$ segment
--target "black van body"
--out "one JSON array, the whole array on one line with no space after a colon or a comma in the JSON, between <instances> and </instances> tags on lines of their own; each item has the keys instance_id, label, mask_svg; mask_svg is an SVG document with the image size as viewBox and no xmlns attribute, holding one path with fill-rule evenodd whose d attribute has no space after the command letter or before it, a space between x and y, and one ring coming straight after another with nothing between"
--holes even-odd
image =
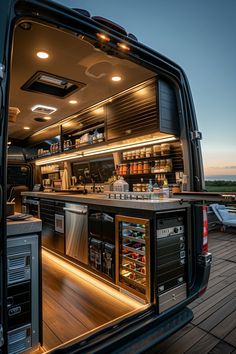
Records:
<instances>
[{"instance_id":1,"label":"black van body","mask_svg":"<svg viewBox=\"0 0 236 354\"><path fill-rule=\"evenodd\" d=\"M203 168L200 143L201 135L198 129L194 106L187 78L183 70L176 64L162 55L140 43L131 35L119 32L119 28L109 26L108 22L86 16L86 12L70 9L53 2L44 0L11 0L6 0L0 4L0 102L0 193L1 207L0 211L1 259L0 275L1 279L1 315L0 342L2 353L7 353L7 337L5 327L7 322L6 285L6 271L7 267L6 252L6 212L5 207L7 199L7 130L9 90L11 70L11 58L14 27L19 21L28 19L52 24L52 25L88 36L93 42L97 41L96 33L101 32L106 33L111 39L110 43L103 46L102 50L115 56L121 55L117 51L115 42L124 40L132 49L127 53L122 53L123 57L131 60L138 64L158 73L161 78L170 80L178 93L179 116L185 131L184 148L189 159L190 170L189 179L189 191L200 192L204 190ZM109 326L86 337L81 340L75 340L63 347L54 350L53 353L141 353L152 347L188 323L193 317L192 311L186 307L207 287L211 264L210 254L203 251L202 246L202 236L203 224L201 203L193 208L194 212L192 216L192 226L194 230L193 253L193 276L187 299L169 310L158 315L155 304L151 304L148 309L121 321L117 324Z\"/></svg>"}]
</instances>

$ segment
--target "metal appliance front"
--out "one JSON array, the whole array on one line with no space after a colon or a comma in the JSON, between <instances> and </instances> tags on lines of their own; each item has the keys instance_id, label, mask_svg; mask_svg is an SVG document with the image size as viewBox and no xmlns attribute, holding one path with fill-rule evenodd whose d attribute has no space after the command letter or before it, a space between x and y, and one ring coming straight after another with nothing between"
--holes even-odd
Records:
<instances>
[{"instance_id":1,"label":"metal appliance front","mask_svg":"<svg viewBox=\"0 0 236 354\"><path fill-rule=\"evenodd\" d=\"M81 262L81 263L88 264L88 207L84 205L72 203L66 203L64 210L65 212L65 223L66 255Z\"/></svg>"},{"instance_id":2,"label":"metal appliance front","mask_svg":"<svg viewBox=\"0 0 236 354\"><path fill-rule=\"evenodd\" d=\"M22 202L22 212L25 213L33 215L33 217L38 218L40 218L40 203L39 199L23 197Z\"/></svg>"}]
</instances>

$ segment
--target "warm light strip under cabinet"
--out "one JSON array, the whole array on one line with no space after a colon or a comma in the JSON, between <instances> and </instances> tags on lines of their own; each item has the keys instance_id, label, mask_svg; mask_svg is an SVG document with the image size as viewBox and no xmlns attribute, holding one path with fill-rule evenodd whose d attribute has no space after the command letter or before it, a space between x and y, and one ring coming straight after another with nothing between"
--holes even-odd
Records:
<instances>
[{"instance_id":1,"label":"warm light strip under cabinet","mask_svg":"<svg viewBox=\"0 0 236 354\"><path fill-rule=\"evenodd\" d=\"M61 156L54 157L50 157L37 161L36 160L36 165L39 166L56 162L72 160L73 159L77 159L88 156L101 155L107 153L111 153L128 149L136 148L156 144L169 142L177 140L174 136L169 136L171 137L161 138L158 139L156 138L144 141L130 143L118 145L116 146L109 146L98 149L92 149L70 153L59 155Z\"/></svg>"}]
</instances>

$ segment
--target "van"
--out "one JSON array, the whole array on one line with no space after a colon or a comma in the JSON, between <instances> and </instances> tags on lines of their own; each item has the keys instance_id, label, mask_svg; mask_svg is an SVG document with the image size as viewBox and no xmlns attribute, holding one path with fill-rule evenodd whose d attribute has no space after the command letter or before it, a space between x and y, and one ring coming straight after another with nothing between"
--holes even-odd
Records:
<instances>
[{"instance_id":1,"label":"van","mask_svg":"<svg viewBox=\"0 0 236 354\"><path fill-rule=\"evenodd\" d=\"M117 24L98 16L93 17L85 10L67 8L54 2L34 0L26 1L7 0L1 4L0 79L1 124L0 133L1 154L0 163L1 187L1 320L0 343L2 353L46 352L61 353L141 353L153 347L192 320L193 314L187 306L206 291L211 265L211 255L208 251L207 238L207 207L202 199L191 200L182 196L204 191L204 181L199 132L190 89L185 73L177 64L162 55L140 43L136 37Z\"/></svg>"}]
</instances>

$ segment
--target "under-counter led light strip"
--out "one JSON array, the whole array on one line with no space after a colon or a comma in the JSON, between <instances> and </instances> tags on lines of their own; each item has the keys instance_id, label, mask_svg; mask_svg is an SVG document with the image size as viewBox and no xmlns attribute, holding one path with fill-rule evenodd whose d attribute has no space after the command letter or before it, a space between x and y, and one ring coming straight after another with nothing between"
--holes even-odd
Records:
<instances>
[{"instance_id":1,"label":"under-counter led light strip","mask_svg":"<svg viewBox=\"0 0 236 354\"><path fill-rule=\"evenodd\" d=\"M174 137L169 137L165 138L159 139L156 138L152 140L138 142L132 143L124 144L120 146L117 146L100 149L93 150L89 150L82 152L76 152L69 154L68 154L54 158L50 158L50 157L43 160L37 161L36 160L36 165L39 166L51 163L70 160L75 159L86 157L108 153L111 153L123 150L145 146L154 145L152 144L161 143L162 143L174 141L177 139Z\"/></svg>"},{"instance_id":2,"label":"under-counter led light strip","mask_svg":"<svg viewBox=\"0 0 236 354\"><path fill-rule=\"evenodd\" d=\"M43 249L42 251L42 255L47 261L51 261L52 262L58 266L63 268L63 270L69 272L70 274L75 276L86 282L88 284L94 287L110 296L111 296L115 299L121 301L126 304L131 306L135 309L137 309L144 305L143 304L143 303L128 296L122 293L108 285L86 273L84 271L77 268L73 265L67 261L65 261L55 255L52 254Z\"/></svg>"}]
</instances>

